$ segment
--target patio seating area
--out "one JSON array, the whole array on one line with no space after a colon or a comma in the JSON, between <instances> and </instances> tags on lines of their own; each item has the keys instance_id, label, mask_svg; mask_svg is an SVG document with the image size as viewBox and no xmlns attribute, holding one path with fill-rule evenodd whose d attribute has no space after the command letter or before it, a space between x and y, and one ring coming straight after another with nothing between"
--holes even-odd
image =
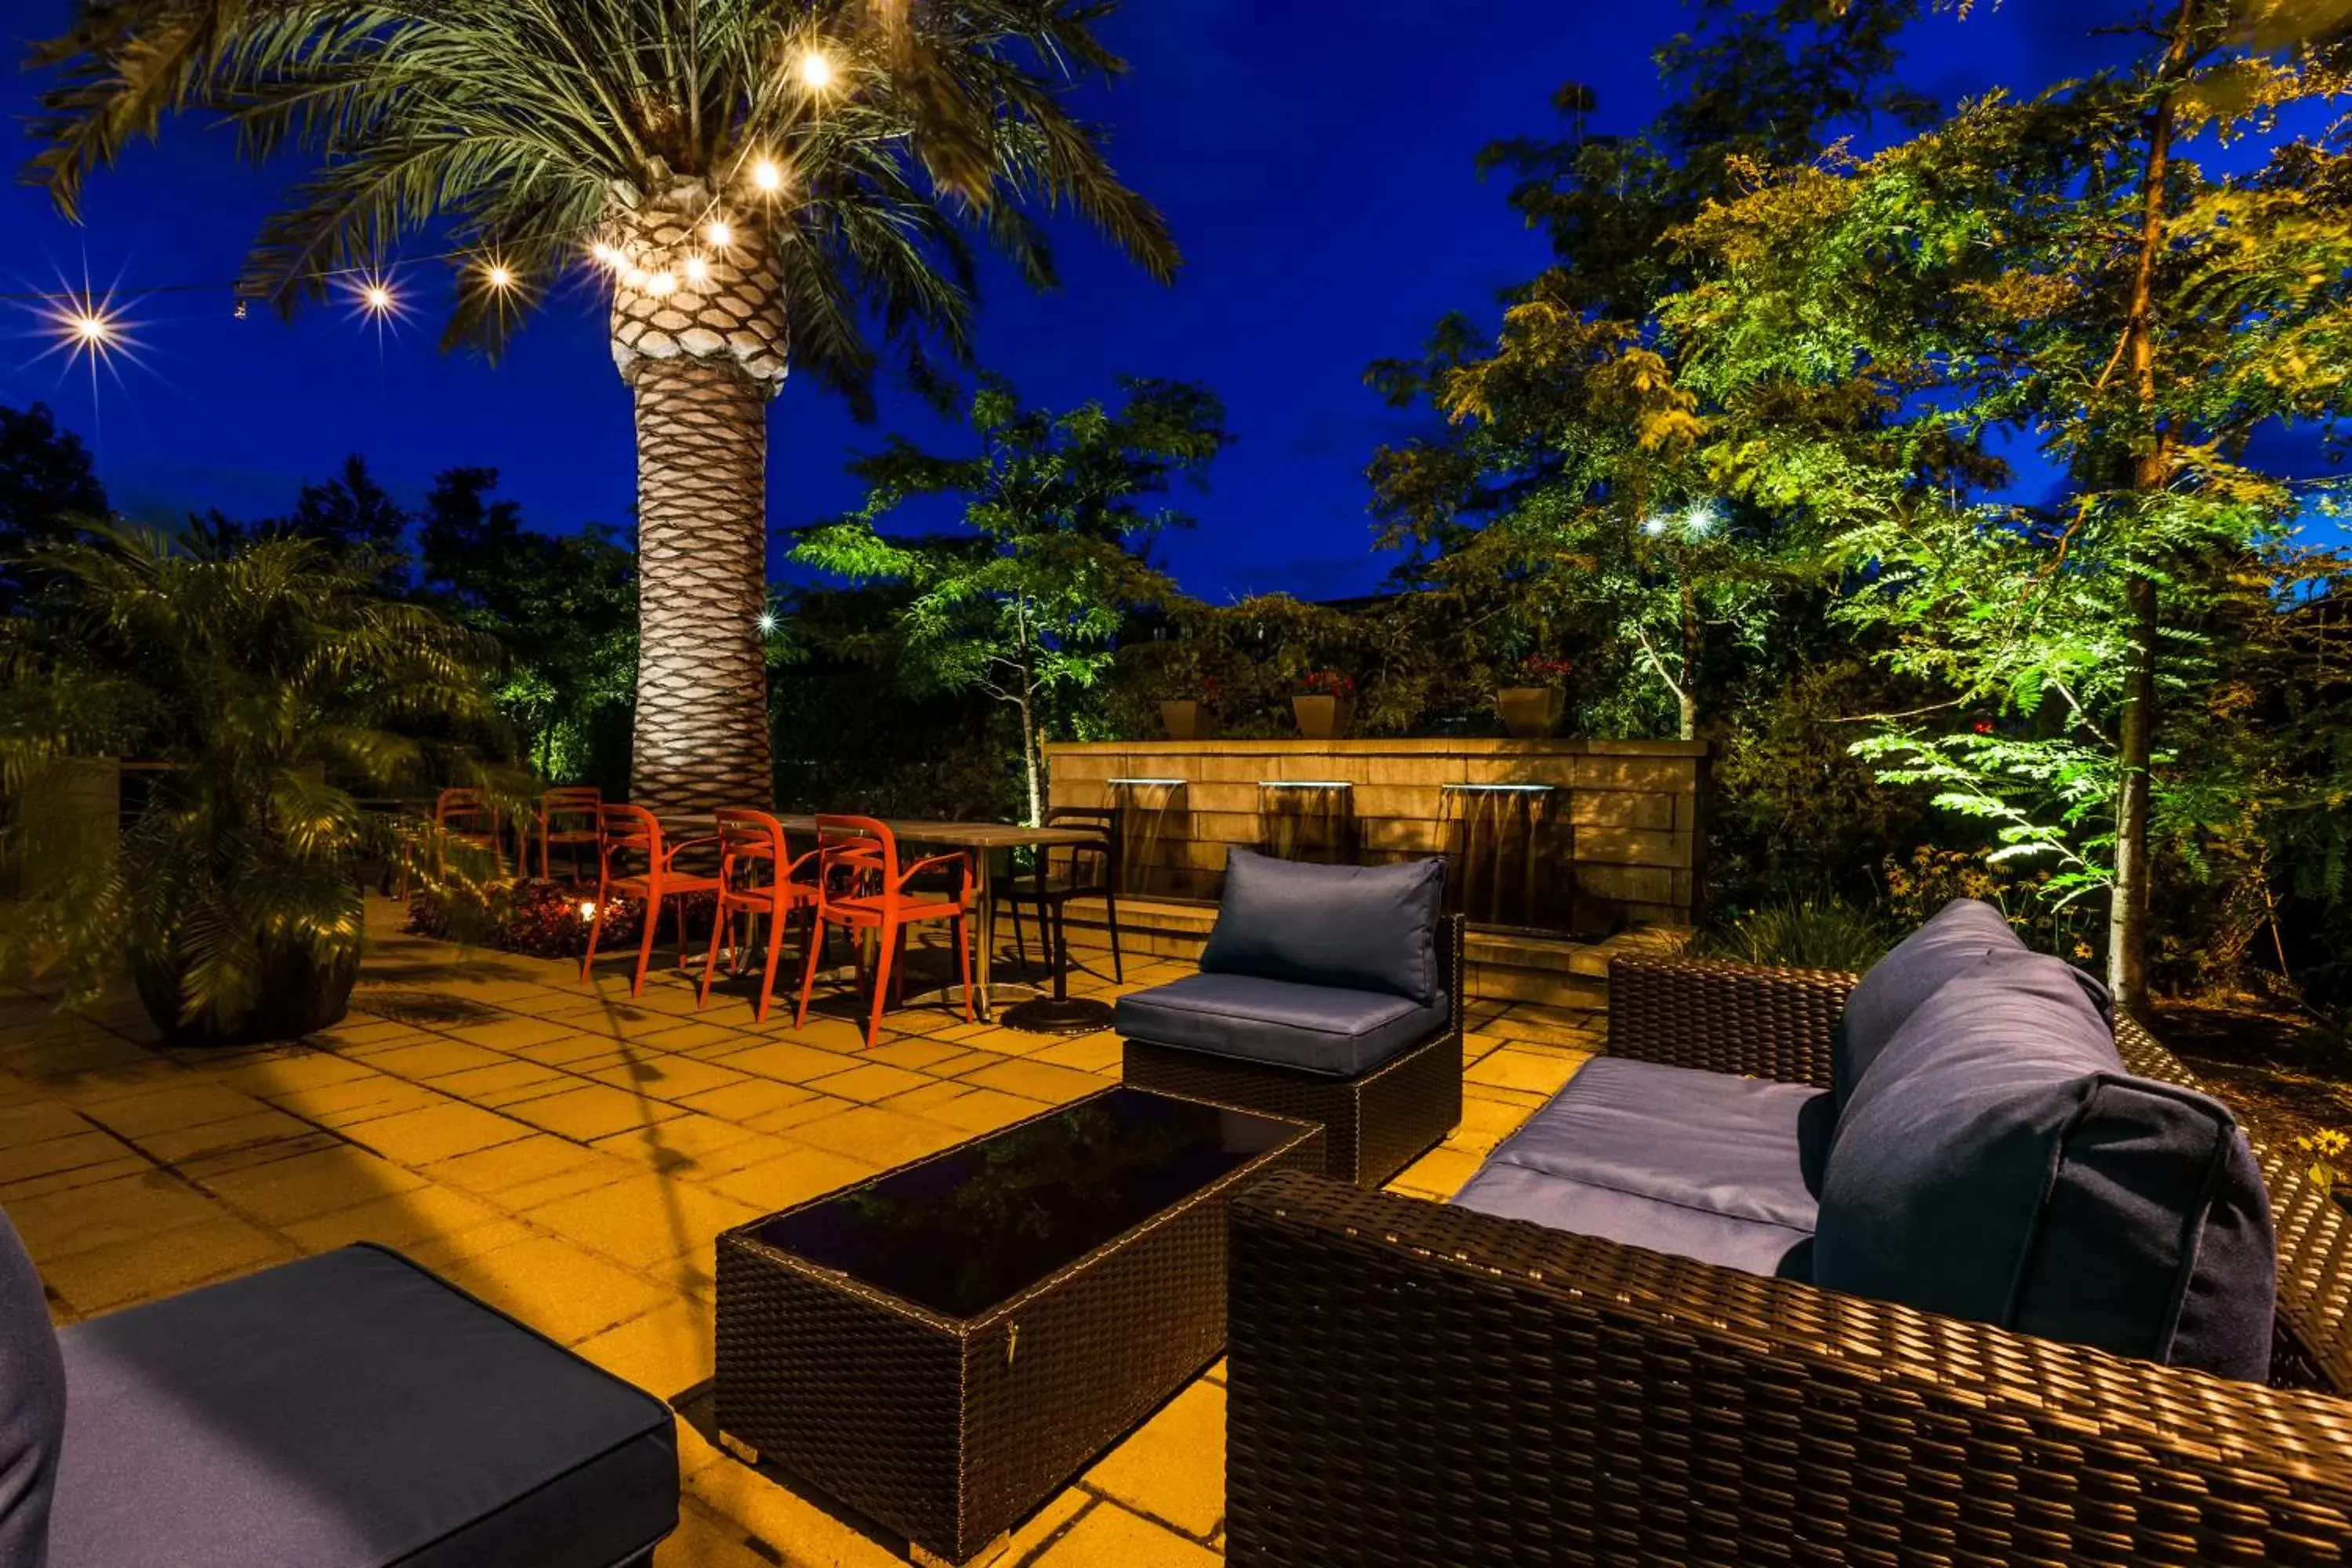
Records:
<instances>
[{"instance_id":1,"label":"patio seating area","mask_svg":"<svg viewBox=\"0 0 2352 1568\"><path fill-rule=\"evenodd\" d=\"M615 1373L666 1399L697 1392L713 1376L713 1241L726 1229L1104 1089L1120 1077L1120 1042L1111 1032L1060 1037L962 1021L961 1009L915 994L884 1016L872 1049L851 987L822 985L804 1027L782 1006L754 1017L751 974L720 984L698 1012L700 963L678 970L665 947L641 995L630 997L630 955L617 955L583 985L575 962L526 958L402 935L403 909L378 900L368 910L372 946L347 1020L300 1043L227 1051L166 1048L129 996L88 1019L56 1014L46 998L17 990L0 998L0 1197L46 1281L55 1319L68 1323L363 1239L389 1245ZM1223 1551L1225 1393L1221 1365L1181 1392L1018 1529L1003 1563L1197 1564ZM707 1400L682 1400L682 1525L656 1559L663 1565L903 1563L906 1545L738 1462L715 1447ZM1465 1011L1463 1121L1443 1144L1402 1172L1392 1191L1444 1198L1601 1044L1599 1012L1475 1001ZM1129 953L1122 984L1080 971L1070 992L1099 1000L1189 976L1192 964ZM949 956L935 942L916 963L943 972ZM1009 931L993 958L1012 962Z\"/></svg>"}]
</instances>

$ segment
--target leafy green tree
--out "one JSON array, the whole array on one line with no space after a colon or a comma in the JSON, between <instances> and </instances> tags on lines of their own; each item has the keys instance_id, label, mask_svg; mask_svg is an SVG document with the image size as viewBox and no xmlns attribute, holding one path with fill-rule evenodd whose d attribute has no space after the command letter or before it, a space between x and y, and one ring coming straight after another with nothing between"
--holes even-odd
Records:
<instances>
[{"instance_id":1,"label":"leafy green tree","mask_svg":"<svg viewBox=\"0 0 2352 1568\"><path fill-rule=\"evenodd\" d=\"M26 588L23 572L27 553L42 544L69 538L85 523L106 518L108 502L89 451L73 433L60 430L47 406L37 402L23 411L0 405L0 613L12 612L21 603Z\"/></svg>"},{"instance_id":2,"label":"leafy green tree","mask_svg":"<svg viewBox=\"0 0 2352 1568\"><path fill-rule=\"evenodd\" d=\"M967 355L974 301L974 242L993 246L1034 286L1054 281L1053 257L1033 207L1068 205L1162 279L1179 258L1159 214L1118 180L1061 94L1073 79L1116 77L1125 66L1096 36L1111 5L1094 0L455 0L391 7L365 0L82 0L69 32L36 52L52 71L33 171L71 215L88 174L183 109L226 113L256 162L302 153L313 169L257 237L244 287L288 309L386 260L386 246L425 231L474 250L446 340L493 352L592 247L612 277L612 353L635 399L641 622L633 791L642 805L680 810L765 801L771 792L764 654L766 407L793 363L866 412L879 356L871 324L920 384L936 384L935 359Z\"/></svg>"},{"instance_id":3,"label":"leafy green tree","mask_svg":"<svg viewBox=\"0 0 2352 1568\"><path fill-rule=\"evenodd\" d=\"M507 655L497 689L499 707L520 737L534 773L550 781L594 783L617 793L627 779L627 736L636 663L635 554L600 525L554 536L527 527L517 501L495 496L499 471L487 468L457 468L439 473L418 517L417 537L425 591L446 601L459 618L496 637Z\"/></svg>"},{"instance_id":4,"label":"leafy green tree","mask_svg":"<svg viewBox=\"0 0 2352 1568\"><path fill-rule=\"evenodd\" d=\"M2137 20L2148 49L2133 65L2016 100L1996 95L1877 156L1740 171L1746 193L1703 212L1677 235L1706 272L1661 312L1694 393L1719 410L1694 449L1734 495L1803 494L1865 586L1843 601L1853 625L1891 637L1897 667L1947 693L1933 710L1891 725L1871 744L1891 771L1997 828L2006 858L2040 858L2062 899L2108 892L2107 973L2121 1000L2137 1005L2147 992L2148 890L2158 846L2196 844L2234 793L2181 748L2233 649L2272 613L2281 579L2297 569L2294 523L2339 488L2263 465L2256 437L2296 424L2331 427L2342 405L2352 287L2352 190L2340 128L2289 130L2346 90L2339 22L2284 40L2259 31L2289 14L2183 0ZM2000 453L2022 447L2064 474L2057 494L2032 504L2003 496ZM2188 163L2181 149L2198 136L2229 147L2226 165Z\"/></svg>"},{"instance_id":5,"label":"leafy green tree","mask_svg":"<svg viewBox=\"0 0 2352 1568\"><path fill-rule=\"evenodd\" d=\"M1028 819L1039 820L1044 805L1042 741L1052 703L1097 683L1112 664L1114 640L1131 607L1167 600L1174 585L1148 561L1152 540L1190 519L1160 502L1180 483L1205 486L1206 467L1229 441L1221 404L1207 389L1191 384L1130 379L1117 409L1094 401L1064 414L1023 408L1012 386L992 377L973 398L969 417L977 449L955 455L929 455L901 437L851 467L870 488L866 505L855 515L805 532L793 558L857 583L904 583L913 591L900 625L896 666L910 689L978 689L1012 709L1019 720ZM911 540L883 534L877 524L904 504L939 496L961 503L967 534Z\"/></svg>"}]
</instances>

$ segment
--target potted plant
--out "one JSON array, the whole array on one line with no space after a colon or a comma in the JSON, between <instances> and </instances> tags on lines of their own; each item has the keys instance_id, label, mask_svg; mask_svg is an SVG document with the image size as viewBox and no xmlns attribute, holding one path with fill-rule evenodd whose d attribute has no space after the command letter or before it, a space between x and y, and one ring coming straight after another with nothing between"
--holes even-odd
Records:
<instances>
[{"instance_id":1,"label":"potted plant","mask_svg":"<svg viewBox=\"0 0 2352 1568\"><path fill-rule=\"evenodd\" d=\"M1209 738L1214 731L1216 710L1221 700L1221 684L1214 675L1202 675L1191 695L1164 699L1158 703L1160 718L1170 740L1189 741Z\"/></svg>"},{"instance_id":2,"label":"potted plant","mask_svg":"<svg viewBox=\"0 0 2352 1568\"><path fill-rule=\"evenodd\" d=\"M1496 693L1496 707L1508 733L1517 738L1534 739L1549 737L1558 723L1565 706L1564 682L1574 668L1570 661L1532 654L1521 661L1517 671L1517 684L1501 687Z\"/></svg>"},{"instance_id":3,"label":"potted plant","mask_svg":"<svg viewBox=\"0 0 2352 1568\"><path fill-rule=\"evenodd\" d=\"M362 862L367 857L468 873L468 853L363 809L336 778L377 796L413 787L463 756L453 738L498 722L487 679L495 645L433 610L378 596L374 563L306 540L272 536L235 548L110 529L37 555L37 613L10 620L0 636L0 788L17 797L39 791L68 755L133 752L166 764L111 847L45 858L57 870L0 938L6 970L60 978L68 1004L86 1003L124 971L164 1037L177 1043L224 1044L290 1037L330 1025L343 1015L362 952ZM42 863L38 848L15 828L2 846L18 866Z\"/></svg>"},{"instance_id":4,"label":"potted plant","mask_svg":"<svg viewBox=\"0 0 2352 1568\"><path fill-rule=\"evenodd\" d=\"M1292 698L1294 715L1302 736L1311 739L1332 739L1344 735L1353 719L1357 689L1351 678L1341 672L1328 669L1312 672L1304 680L1302 690Z\"/></svg>"}]
</instances>

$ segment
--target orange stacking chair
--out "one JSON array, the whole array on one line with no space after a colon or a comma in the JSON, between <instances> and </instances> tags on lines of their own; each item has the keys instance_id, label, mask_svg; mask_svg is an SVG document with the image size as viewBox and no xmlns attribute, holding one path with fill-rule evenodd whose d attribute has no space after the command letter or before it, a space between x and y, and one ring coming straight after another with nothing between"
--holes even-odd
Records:
<instances>
[{"instance_id":1,"label":"orange stacking chair","mask_svg":"<svg viewBox=\"0 0 2352 1568\"><path fill-rule=\"evenodd\" d=\"M599 812L602 806L601 791L595 786L559 786L547 790L541 797L536 823L541 879L551 880L551 847L569 846L573 881L579 880L579 847L595 847L601 841Z\"/></svg>"},{"instance_id":2,"label":"orange stacking chair","mask_svg":"<svg viewBox=\"0 0 2352 1568\"><path fill-rule=\"evenodd\" d=\"M599 879L587 950L581 968L583 982L589 977L608 902L617 893L639 900L645 907L644 929L631 995L641 994L650 963L656 925L664 900L719 889L719 878L680 873L676 868L677 858L687 850L716 840L707 836L666 845L663 827L651 812L634 805L606 805L599 807ZM687 963L684 907L677 906L679 965ZM642 872L627 868L634 860L645 861Z\"/></svg>"},{"instance_id":3,"label":"orange stacking chair","mask_svg":"<svg viewBox=\"0 0 2352 1568\"><path fill-rule=\"evenodd\" d=\"M821 850L813 849L793 858L784 828L775 816L757 810L724 808L716 812L717 836L721 847L719 900L697 1006L707 1003L716 964L721 931L731 915L767 918L765 962L755 1015L762 1022L768 1015L782 939L786 924L798 912L806 910L807 938L813 952L822 931L815 918L818 890L812 868L820 859ZM740 971L740 944L730 948L730 973Z\"/></svg>"},{"instance_id":4,"label":"orange stacking chair","mask_svg":"<svg viewBox=\"0 0 2352 1568\"><path fill-rule=\"evenodd\" d=\"M972 868L965 852L946 853L901 867L896 838L887 825L868 817L818 816L818 861L816 886L817 932L809 946L794 1026L804 1024L826 925L840 925L856 940L870 932L877 941L871 1007L866 1028L866 1045L873 1047L892 985L902 978L906 929L921 921L950 920L960 963L967 1022L973 1018L971 965L967 911ZM955 871L951 894L944 897L908 888L915 877L941 868Z\"/></svg>"}]
</instances>

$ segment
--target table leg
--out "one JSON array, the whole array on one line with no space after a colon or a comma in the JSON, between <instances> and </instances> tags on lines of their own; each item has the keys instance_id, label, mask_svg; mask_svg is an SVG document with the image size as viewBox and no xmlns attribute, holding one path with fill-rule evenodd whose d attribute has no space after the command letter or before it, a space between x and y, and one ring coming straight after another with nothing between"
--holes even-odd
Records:
<instances>
[{"instance_id":1,"label":"table leg","mask_svg":"<svg viewBox=\"0 0 2352 1568\"><path fill-rule=\"evenodd\" d=\"M977 996L974 1004L978 1016L982 1022L992 1021L992 964L994 936L994 913L992 876L993 852L983 847L974 853L977 863L975 924L979 940L976 959Z\"/></svg>"}]
</instances>

